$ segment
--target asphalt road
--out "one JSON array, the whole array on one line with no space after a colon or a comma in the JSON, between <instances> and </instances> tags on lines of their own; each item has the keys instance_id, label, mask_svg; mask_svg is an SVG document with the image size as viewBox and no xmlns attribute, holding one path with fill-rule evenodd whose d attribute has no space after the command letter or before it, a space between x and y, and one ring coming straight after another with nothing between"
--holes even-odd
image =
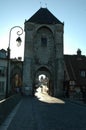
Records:
<instances>
[{"instance_id":1,"label":"asphalt road","mask_svg":"<svg viewBox=\"0 0 86 130\"><path fill-rule=\"evenodd\" d=\"M66 102L62 100L57 98L51 97L45 93L41 94L40 93L35 95L38 96L33 98L31 97L27 97L23 98L21 103L18 109L7 130L86 130L86 107L84 106L75 104L68 101L66 101Z\"/></svg>"}]
</instances>

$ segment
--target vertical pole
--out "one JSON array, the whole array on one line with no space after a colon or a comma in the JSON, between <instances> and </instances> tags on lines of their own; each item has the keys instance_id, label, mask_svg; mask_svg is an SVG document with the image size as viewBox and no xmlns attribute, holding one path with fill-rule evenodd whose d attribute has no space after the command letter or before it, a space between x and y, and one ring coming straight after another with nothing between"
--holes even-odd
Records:
<instances>
[{"instance_id":1,"label":"vertical pole","mask_svg":"<svg viewBox=\"0 0 86 130\"><path fill-rule=\"evenodd\" d=\"M10 48L8 46L7 53L7 72L5 73L7 73L6 77L7 75L6 84L6 95L5 96L7 99L8 95L8 90L10 83Z\"/></svg>"}]
</instances>

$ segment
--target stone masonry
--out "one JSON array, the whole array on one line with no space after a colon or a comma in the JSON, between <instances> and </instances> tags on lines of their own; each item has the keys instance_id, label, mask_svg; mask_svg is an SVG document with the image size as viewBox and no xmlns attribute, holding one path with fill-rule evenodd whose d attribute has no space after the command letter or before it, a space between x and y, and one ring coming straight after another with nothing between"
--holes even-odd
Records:
<instances>
[{"instance_id":1,"label":"stone masonry","mask_svg":"<svg viewBox=\"0 0 86 130\"><path fill-rule=\"evenodd\" d=\"M37 23L30 20L26 20L28 21L25 21L25 47L24 56L23 73L23 81L24 91L26 95L32 95L33 92L35 79L37 74L42 72L47 73L48 76L50 81L50 90L52 95L58 97L63 95L63 88L64 70L63 53L63 36L64 24L60 22L59 23L51 24L46 23L48 22L43 23L39 22ZM40 14L40 10L43 10L43 8L38 10ZM44 8L44 12L46 10L48 10ZM40 17L39 18L40 20Z\"/></svg>"}]
</instances>

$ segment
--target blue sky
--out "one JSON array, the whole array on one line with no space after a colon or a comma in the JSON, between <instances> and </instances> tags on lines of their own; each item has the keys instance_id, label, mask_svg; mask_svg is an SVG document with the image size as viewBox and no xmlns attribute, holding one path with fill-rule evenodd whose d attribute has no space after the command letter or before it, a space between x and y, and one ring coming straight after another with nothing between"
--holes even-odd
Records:
<instances>
[{"instance_id":1,"label":"blue sky","mask_svg":"<svg viewBox=\"0 0 86 130\"><path fill-rule=\"evenodd\" d=\"M0 17L1 15L0 22L0 48L4 48L5 50L8 46L9 34L10 29L14 26L18 25L24 28L24 23L26 18L26 20L29 19L41 6L45 8L47 3L47 8L62 22L64 22L64 53L67 54L76 54L77 49L79 48L82 50L82 54L85 55L86 55L86 0L0 0ZM24 40L21 41L23 41L21 46L20 47L16 47L16 43L14 41L16 38L16 30L14 30L13 32L12 30L11 43L11 55L12 57L23 56L24 48ZM24 34L22 37L23 40L24 36ZM41 5L40 3L41 1Z\"/></svg>"}]
</instances>

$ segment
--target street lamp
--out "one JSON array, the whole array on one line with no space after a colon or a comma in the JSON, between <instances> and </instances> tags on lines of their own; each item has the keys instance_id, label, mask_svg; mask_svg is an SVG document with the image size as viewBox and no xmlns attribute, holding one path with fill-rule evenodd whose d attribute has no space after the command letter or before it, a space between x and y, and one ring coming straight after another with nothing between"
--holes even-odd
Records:
<instances>
[{"instance_id":1,"label":"street lamp","mask_svg":"<svg viewBox=\"0 0 86 130\"><path fill-rule=\"evenodd\" d=\"M6 86L6 95L5 95L7 99L8 95L8 88L10 88L10 49L11 37L11 33L13 29L18 28L18 29L17 33L18 37L16 40L17 44L17 46L20 46L22 41L20 37L20 35L24 34L23 33L23 31L22 27L18 26L15 26L11 28L9 34L9 42L7 50L7 73Z\"/></svg>"}]
</instances>

